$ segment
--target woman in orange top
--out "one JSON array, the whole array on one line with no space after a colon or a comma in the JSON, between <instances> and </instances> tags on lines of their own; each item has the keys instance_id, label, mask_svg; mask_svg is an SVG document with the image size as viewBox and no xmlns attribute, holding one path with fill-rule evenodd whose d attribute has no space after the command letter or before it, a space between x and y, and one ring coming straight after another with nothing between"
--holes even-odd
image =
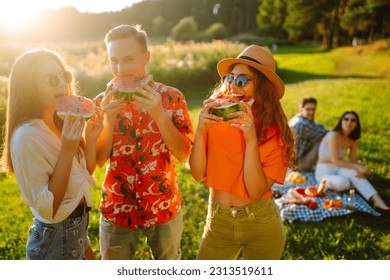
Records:
<instances>
[{"instance_id":1,"label":"woman in orange top","mask_svg":"<svg viewBox=\"0 0 390 280\"><path fill-rule=\"evenodd\" d=\"M198 181L205 179L205 184L210 190L208 215L197 259L236 259L242 251L245 259L280 259L285 243L285 235L278 208L273 200L271 187L275 182L283 184L287 169L294 162L295 156L293 135L288 125L287 119L279 102L284 93L284 84L275 71L275 62L268 50L260 46L252 45L247 48L236 58L228 58L220 61L217 68L222 79L210 99L206 100L200 115L195 140L189 162L193 177ZM230 114L231 119L227 121L210 113L210 109L219 105L216 98L239 99L244 109ZM252 107L242 100L255 99Z\"/></svg>"}]
</instances>

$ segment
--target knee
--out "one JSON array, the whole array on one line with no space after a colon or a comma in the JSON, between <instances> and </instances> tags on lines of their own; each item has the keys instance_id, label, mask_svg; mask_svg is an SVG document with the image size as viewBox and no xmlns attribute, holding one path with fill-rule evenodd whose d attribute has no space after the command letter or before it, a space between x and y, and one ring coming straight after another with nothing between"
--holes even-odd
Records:
<instances>
[{"instance_id":1,"label":"knee","mask_svg":"<svg viewBox=\"0 0 390 280\"><path fill-rule=\"evenodd\" d=\"M351 186L350 180L347 178L340 177L336 179L331 179L327 180L326 187L330 189L332 189L336 191L344 191L348 190Z\"/></svg>"},{"instance_id":2,"label":"knee","mask_svg":"<svg viewBox=\"0 0 390 280\"><path fill-rule=\"evenodd\" d=\"M340 171L341 174L345 176L346 176L351 179L356 178L357 174L358 174L356 170L352 169L344 168L343 167Z\"/></svg>"}]
</instances>

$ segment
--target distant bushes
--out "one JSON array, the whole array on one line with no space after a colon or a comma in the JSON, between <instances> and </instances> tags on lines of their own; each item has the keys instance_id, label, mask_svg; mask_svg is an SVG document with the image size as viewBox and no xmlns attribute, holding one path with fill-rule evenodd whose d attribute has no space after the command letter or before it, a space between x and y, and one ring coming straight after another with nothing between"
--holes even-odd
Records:
<instances>
[{"instance_id":1,"label":"distant bushes","mask_svg":"<svg viewBox=\"0 0 390 280\"><path fill-rule=\"evenodd\" d=\"M191 41L205 42L209 42L213 40L222 40L227 39L229 34L228 30L224 24L220 22L212 23L209 27L202 31L198 29L197 23L193 17L184 17L172 28L170 36L173 40L182 42Z\"/></svg>"},{"instance_id":2,"label":"distant bushes","mask_svg":"<svg viewBox=\"0 0 390 280\"><path fill-rule=\"evenodd\" d=\"M151 47L152 59L149 68L149 72L155 75L156 80L182 89L187 89L203 87L212 87L219 79L216 69L216 65L220 59L231 56L235 57L245 46L241 44L225 41L215 41L207 43L197 43L191 42L183 43L179 43L169 40L166 44L153 46Z\"/></svg>"},{"instance_id":3,"label":"distant bushes","mask_svg":"<svg viewBox=\"0 0 390 280\"><path fill-rule=\"evenodd\" d=\"M178 41L186 41L195 40L198 34L198 27L196 22L194 18L192 17L184 17L173 27L170 34L172 39Z\"/></svg>"},{"instance_id":4,"label":"distant bushes","mask_svg":"<svg viewBox=\"0 0 390 280\"><path fill-rule=\"evenodd\" d=\"M244 44L227 41L216 41L200 43L195 43L191 41L183 43L177 42L169 39L165 44L150 45L150 49L152 56L148 69L149 73L154 75L155 80L178 88L184 92L190 89L199 89L199 87L213 87L219 79L216 69L216 66L219 60L226 57L234 57L244 49ZM67 43L47 45L45 47L58 51L65 59L68 64L72 69L79 89L79 94L92 98L106 89L106 83L112 79L112 75L108 61L106 49L103 42L90 42L86 43ZM2 66L0 76L0 127L2 127L5 119L6 95L6 89L8 81L8 76L14 61L20 54L33 46L20 44L19 46L11 45L7 46L3 44L0 48L3 52L0 61ZM220 32L223 27L213 26L208 34Z\"/></svg>"},{"instance_id":5,"label":"distant bushes","mask_svg":"<svg viewBox=\"0 0 390 280\"><path fill-rule=\"evenodd\" d=\"M204 32L203 32L201 36L204 41L218 40L222 40L228 38L228 29L221 23L219 22L211 24Z\"/></svg>"}]
</instances>

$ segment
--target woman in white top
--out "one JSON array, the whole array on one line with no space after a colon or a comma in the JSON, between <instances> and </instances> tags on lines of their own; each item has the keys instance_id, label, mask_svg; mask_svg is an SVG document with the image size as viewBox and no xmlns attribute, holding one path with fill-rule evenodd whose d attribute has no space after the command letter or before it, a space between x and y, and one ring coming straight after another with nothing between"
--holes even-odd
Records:
<instances>
[{"instance_id":1,"label":"woman in white top","mask_svg":"<svg viewBox=\"0 0 390 280\"><path fill-rule=\"evenodd\" d=\"M359 118L357 113L353 111L347 111L342 114L335 128L324 137L320 145L319 152L319 158L315 173L316 180L320 181L326 178L327 182L325 188L337 191L346 191L352 187L356 188L365 199L372 202L375 208L383 210L390 210L390 209L379 195L375 189L366 178L371 172L368 167L363 166L357 158L358 140L361 134L361 128ZM345 158L349 150L349 159Z\"/></svg>"},{"instance_id":2,"label":"woman in white top","mask_svg":"<svg viewBox=\"0 0 390 280\"><path fill-rule=\"evenodd\" d=\"M94 184L92 174L96 165L96 141L102 130L102 118L100 112L87 123L79 117L71 121L68 114L63 121L56 116L56 101L58 97L67 95L75 94L75 87L72 81L72 76L63 60L57 53L47 50L31 50L21 55L14 64L10 76L8 95L5 144L2 161L4 167L11 173L15 174L24 202L30 207L34 220L29 232L26 259L90 259L94 256L87 237L88 213L92 205L90 186Z\"/></svg>"}]
</instances>

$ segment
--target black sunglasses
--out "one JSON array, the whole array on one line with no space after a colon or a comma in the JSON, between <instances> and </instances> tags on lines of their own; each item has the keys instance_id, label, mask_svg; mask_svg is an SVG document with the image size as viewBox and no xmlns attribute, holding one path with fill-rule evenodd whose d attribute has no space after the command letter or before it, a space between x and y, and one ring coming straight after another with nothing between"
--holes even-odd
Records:
<instances>
[{"instance_id":1,"label":"black sunglasses","mask_svg":"<svg viewBox=\"0 0 390 280\"><path fill-rule=\"evenodd\" d=\"M232 75L227 75L223 77L223 81L227 86L231 86L233 83L234 82L237 87L241 87L241 88L245 86L249 81L254 80L243 74L242 74L235 77Z\"/></svg>"},{"instance_id":2,"label":"black sunglasses","mask_svg":"<svg viewBox=\"0 0 390 280\"><path fill-rule=\"evenodd\" d=\"M353 122L357 122L357 120L358 119L345 117L344 116L343 121L348 121L346 122L350 121Z\"/></svg>"},{"instance_id":3,"label":"black sunglasses","mask_svg":"<svg viewBox=\"0 0 390 280\"><path fill-rule=\"evenodd\" d=\"M64 71L57 74L51 74L47 75L46 81L50 86L54 88L59 86L61 80L67 84L70 84L73 78L72 77L72 73L68 71Z\"/></svg>"}]
</instances>

